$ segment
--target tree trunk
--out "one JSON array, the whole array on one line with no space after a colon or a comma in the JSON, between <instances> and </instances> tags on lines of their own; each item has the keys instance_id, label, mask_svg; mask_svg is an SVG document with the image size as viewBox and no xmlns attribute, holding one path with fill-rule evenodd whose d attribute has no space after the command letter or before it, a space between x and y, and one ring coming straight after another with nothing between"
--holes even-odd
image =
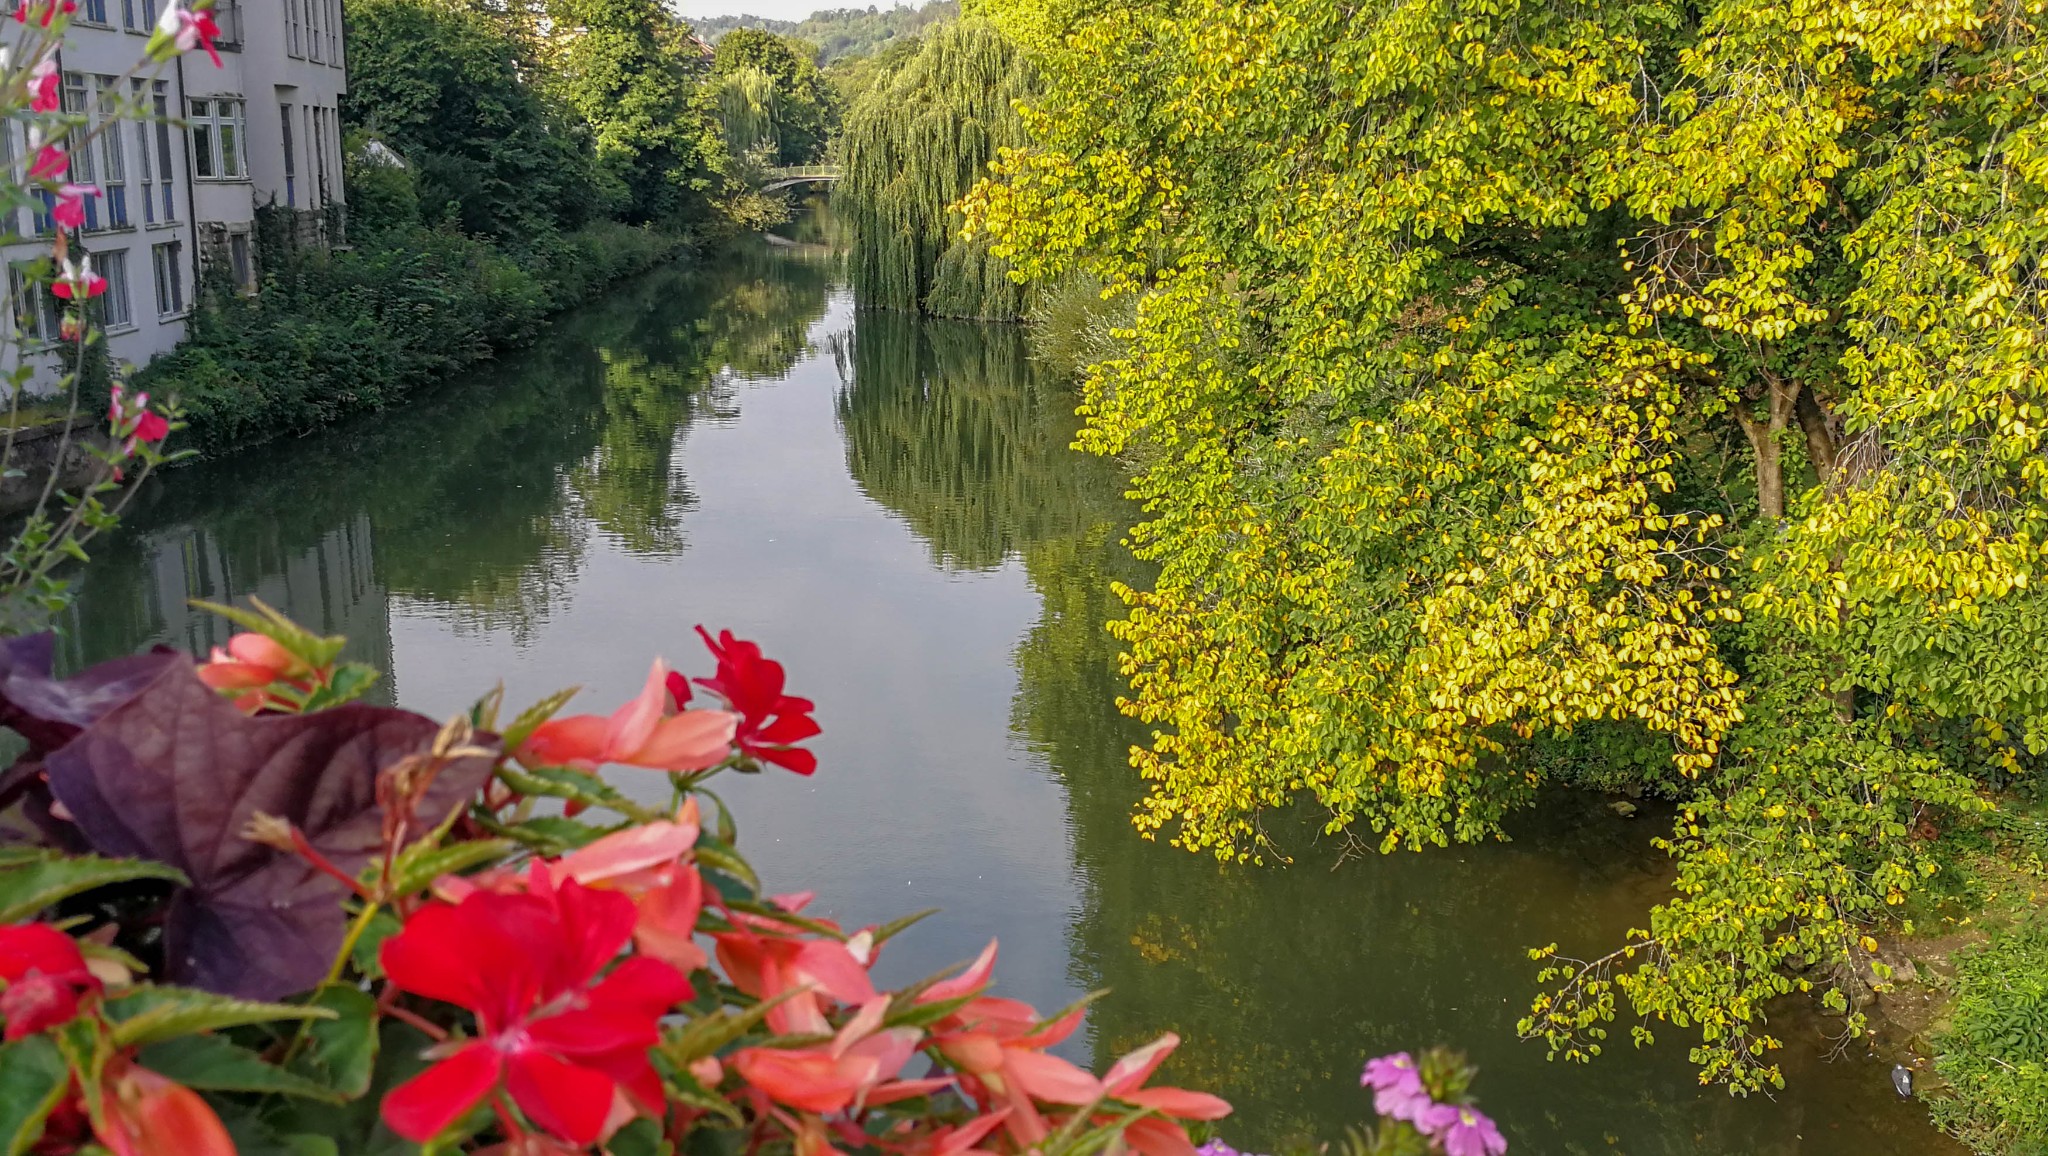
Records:
<instances>
[{"instance_id":1,"label":"tree trunk","mask_svg":"<svg viewBox=\"0 0 2048 1156\"><path fill-rule=\"evenodd\" d=\"M1736 408L1735 415L1750 443L1755 457L1755 471L1760 515L1772 521L1782 520L1785 512L1785 492L1780 436L1794 420L1802 390L1798 383L1786 381L1774 375L1768 375L1767 418L1760 420L1741 407ZM1830 451L1829 462L1832 467L1833 457Z\"/></svg>"},{"instance_id":2,"label":"tree trunk","mask_svg":"<svg viewBox=\"0 0 2048 1156\"><path fill-rule=\"evenodd\" d=\"M1838 445L1830 424L1830 417L1810 390L1800 390L1796 405L1797 418L1802 429L1809 455L1821 484L1826 485L1834 478L1838 462Z\"/></svg>"}]
</instances>

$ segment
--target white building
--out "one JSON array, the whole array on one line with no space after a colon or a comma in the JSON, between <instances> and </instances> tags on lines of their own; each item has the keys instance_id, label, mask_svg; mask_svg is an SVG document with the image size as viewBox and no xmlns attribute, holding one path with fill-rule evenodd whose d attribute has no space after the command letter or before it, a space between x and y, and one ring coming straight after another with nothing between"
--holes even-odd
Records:
<instances>
[{"instance_id":1,"label":"white building","mask_svg":"<svg viewBox=\"0 0 2048 1156\"><path fill-rule=\"evenodd\" d=\"M188 54L146 80L121 80L139 58L164 0L81 0L61 58L66 108L99 117L120 86L153 111L153 121L123 120L84 149L73 149L71 180L100 185L104 195L86 202L87 220L74 239L109 285L97 302L111 359L138 367L181 342L201 269L222 268L250 293L257 288L255 220L259 205L292 211L298 238L309 243L337 242L343 201L338 100L347 87L339 0L216 0L222 67L216 69L203 53ZM62 310L46 290L32 303L15 273L5 285L9 307L45 385L59 375L53 347ZM29 239L0 250L10 265L48 252L52 222L35 212L0 229ZM24 148L20 125L0 127L0 156L21 157Z\"/></svg>"}]
</instances>

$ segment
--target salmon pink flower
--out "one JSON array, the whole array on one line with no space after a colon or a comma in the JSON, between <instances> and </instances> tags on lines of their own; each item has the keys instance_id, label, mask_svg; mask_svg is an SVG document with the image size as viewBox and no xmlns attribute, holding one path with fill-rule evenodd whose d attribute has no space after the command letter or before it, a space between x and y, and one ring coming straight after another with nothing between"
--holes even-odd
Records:
<instances>
[{"instance_id":1,"label":"salmon pink flower","mask_svg":"<svg viewBox=\"0 0 2048 1156\"><path fill-rule=\"evenodd\" d=\"M304 691L313 688L318 672L279 643L265 635L246 631L232 636L226 648L214 647L207 662L199 665L196 673L203 684L230 695L238 708L252 714L270 704L273 697L263 689L282 683ZM132 409L127 420L135 423L127 433L132 447L134 439L157 440L144 437L143 418L135 415ZM115 419L115 436L122 436L123 419ZM122 406L120 387L115 387L115 407ZM147 394L142 394L137 401L146 404Z\"/></svg>"},{"instance_id":2,"label":"salmon pink flower","mask_svg":"<svg viewBox=\"0 0 2048 1156\"><path fill-rule=\"evenodd\" d=\"M924 1095L949 1085L951 1079L892 1080L915 1052L921 1032L912 1028L881 1029L889 1003L888 996L876 996L823 1047L796 1049L757 1047L742 1049L731 1060L742 1079L777 1103L800 1111L827 1114Z\"/></svg>"},{"instance_id":3,"label":"salmon pink flower","mask_svg":"<svg viewBox=\"0 0 2048 1156\"><path fill-rule=\"evenodd\" d=\"M850 1005L864 1006L877 995L865 968L865 952L857 955L852 945L828 939L801 938L790 928L759 916L733 912L734 931L714 935L718 961L735 987L763 1001L788 995L766 1015L771 1030L784 1034L822 1035L831 1033L820 996ZM801 902L786 905L792 911L801 906Z\"/></svg>"},{"instance_id":4,"label":"salmon pink flower","mask_svg":"<svg viewBox=\"0 0 2048 1156\"><path fill-rule=\"evenodd\" d=\"M649 1062L648 1050L658 1039L657 1019L693 993L683 973L654 959L630 957L599 981L598 976L630 939L635 919L634 905L625 895L586 888L572 879L555 886L544 866L532 873L527 893L510 894L477 889L457 904L434 903L420 910L380 950L386 974L399 989L466 1008L475 1015L478 1035L390 1094L381 1108L386 1125L405 1138L424 1143L502 1086L534 1126L571 1144L587 1145L600 1138L620 1094L639 1111L659 1112L664 1099L659 1076Z\"/></svg>"},{"instance_id":5,"label":"salmon pink flower","mask_svg":"<svg viewBox=\"0 0 2048 1156\"><path fill-rule=\"evenodd\" d=\"M539 726L519 749L517 757L529 766L557 766L592 771L602 765L614 763L666 771L695 771L714 766L728 755L737 719L730 712L714 710L685 710L670 714L665 708L669 700L666 666L657 658L641 693L609 716L579 715L553 719Z\"/></svg>"},{"instance_id":6,"label":"salmon pink flower","mask_svg":"<svg viewBox=\"0 0 2048 1156\"><path fill-rule=\"evenodd\" d=\"M743 755L805 775L813 774L817 766L816 754L791 745L819 734L821 729L809 715L815 705L808 700L784 694L785 673L781 663L765 658L756 643L735 638L730 631L721 631L716 640L700 625L696 629L717 660L716 677L696 680L697 684L719 695L739 717L733 741Z\"/></svg>"},{"instance_id":7,"label":"salmon pink flower","mask_svg":"<svg viewBox=\"0 0 2048 1156\"><path fill-rule=\"evenodd\" d=\"M95 1137L116 1156L162 1156L168 1152L184 1156L235 1156L236 1148L217 1114L197 1093L146 1068L123 1062L118 1071L109 1070L100 1089Z\"/></svg>"},{"instance_id":8,"label":"salmon pink flower","mask_svg":"<svg viewBox=\"0 0 2048 1156\"><path fill-rule=\"evenodd\" d=\"M1037 1102L1078 1106L1091 1103L1104 1094L1104 1086L1094 1076L1065 1060L1042 1051L1068 1038L1081 1022L1082 1011L1078 1008L1046 1024L1032 1006L1012 999L981 996L940 1022L933 1040L942 1055L963 1073L963 1090L986 1109L1007 1108L1006 1129L1019 1146L1029 1148L1039 1144L1051 1132Z\"/></svg>"},{"instance_id":9,"label":"salmon pink flower","mask_svg":"<svg viewBox=\"0 0 2048 1156\"><path fill-rule=\"evenodd\" d=\"M37 923L0 926L0 979L6 986L0 993L0 1016L5 1018L4 1040L12 1041L73 1020L79 1012L81 997L101 991L101 982L91 973L74 939L48 924Z\"/></svg>"},{"instance_id":10,"label":"salmon pink flower","mask_svg":"<svg viewBox=\"0 0 2048 1156\"><path fill-rule=\"evenodd\" d=\"M1217 1120L1230 1114L1232 1106L1216 1096L1177 1088L1146 1088L1142 1085L1181 1041L1175 1033L1169 1033L1118 1060L1102 1080L1106 1096L1156 1113L1133 1121L1124 1132L1125 1144L1143 1156L1194 1156L1194 1148L1178 1120ZM1114 1117L1100 1117L1099 1123Z\"/></svg>"},{"instance_id":11,"label":"salmon pink flower","mask_svg":"<svg viewBox=\"0 0 2048 1156\"><path fill-rule=\"evenodd\" d=\"M60 87L61 77L54 54L43 58L32 68L29 78L32 112L45 113L56 111L61 106Z\"/></svg>"}]
</instances>

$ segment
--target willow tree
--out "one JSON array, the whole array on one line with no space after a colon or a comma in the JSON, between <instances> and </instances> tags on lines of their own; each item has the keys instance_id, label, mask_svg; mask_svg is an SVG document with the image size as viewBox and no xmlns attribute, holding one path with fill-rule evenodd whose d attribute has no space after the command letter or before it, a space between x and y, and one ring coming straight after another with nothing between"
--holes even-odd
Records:
<instances>
[{"instance_id":1,"label":"willow tree","mask_svg":"<svg viewBox=\"0 0 2048 1156\"><path fill-rule=\"evenodd\" d=\"M1990 787L2039 772L2047 744L2048 379L2039 370L2048 305L2039 270L2048 238L2048 82L2040 5L2010 0L1362 0L1010 0L1001 15L1046 77L1029 147L1007 153L971 208L993 251L1036 278L1084 270L1136 305L1124 347L1089 371L1087 445L1135 461L1149 518L1132 537L1162 570L1120 625L1135 713L1157 729L1133 759L1152 787L1137 824L1230 860L1273 855L1259 813L1306 796L1327 809L1328 829L1369 828L1384 849L1486 838L1547 779L1589 762L1592 740L1662 752L1633 771L1637 785L1678 797L1677 889L1614 954L1555 965L1525 1029L1575 1057L1592 1053L1620 1006L1695 1032L1703 1075L1749 1089L1780 1079L1760 1009L1773 996L1806 991L1843 1010L1875 940L1928 877L1955 867L1926 835L1981 811Z\"/></svg>"},{"instance_id":2,"label":"willow tree","mask_svg":"<svg viewBox=\"0 0 2048 1156\"><path fill-rule=\"evenodd\" d=\"M774 78L759 68L741 68L715 77L709 84L708 94L716 109L727 148L733 157L760 157L771 163L779 159L782 147L777 128L779 95Z\"/></svg>"},{"instance_id":3,"label":"willow tree","mask_svg":"<svg viewBox=\"0 0 2048 1156\"><path fill-rule=\"evenodd\" d=\"M1022 316L1025 300L1008 263L991 257L985 243L961 237L953 205L976 184L999 149L1023 143L1023 128L1012 105L1032 91L1032 74L1021 53L989 23L973 20L939 26L891 74L873 83L846 116L843 149L846 171L834 199L851 218L857 236L849 264L856 298L862 305L958 317L1010 320Z\"/></svg>"}]
</instances>

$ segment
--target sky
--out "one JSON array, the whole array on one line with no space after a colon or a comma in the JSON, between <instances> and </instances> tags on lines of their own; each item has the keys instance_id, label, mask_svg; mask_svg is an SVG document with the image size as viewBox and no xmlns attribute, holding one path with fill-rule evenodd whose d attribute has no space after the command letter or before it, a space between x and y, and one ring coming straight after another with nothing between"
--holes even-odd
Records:
<instances>
[{"instance_id":1,"label":"sky","mask_svg":"<svg viewBox=\"0 0 2048 1156\"><path fill-rule=\"evenodd\" d=\"M889 4L884 0L775 0L672 0L685 19L724 15L747 14L785 20L800 20L817 10L844 7L866 7L871 3L878 7L899 6Z\"/></svg>"}]
</instances>

